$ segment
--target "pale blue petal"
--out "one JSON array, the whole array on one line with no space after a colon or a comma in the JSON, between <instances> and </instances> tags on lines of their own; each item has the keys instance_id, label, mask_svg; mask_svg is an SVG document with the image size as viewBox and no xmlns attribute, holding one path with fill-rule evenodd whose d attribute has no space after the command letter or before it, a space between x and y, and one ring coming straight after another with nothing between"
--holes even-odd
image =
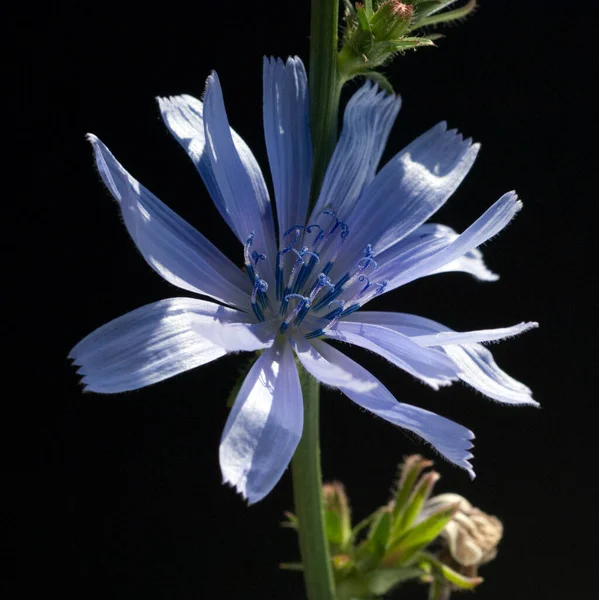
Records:
<instances>
[{"instance_id":1,"label":"pale blue petal","mask_svg":"<svg viewBox=\"0 0 599 600\"><path fill-rule=\"evenodd\" d=\"M455 344L469 344L502 340L518 335L527 331L538 327L538 323L534 322L524 322L509 327L463 332L457 332L446 330L440 332L427 335L412 337L412 340L417 344L423 347L428 347L443 346Z\"/></svg>"},{"instance_id":2,"label":"pale blue petal","mask_svg":"<svg viewBox=\"0 0 599 600\"><path fill-rule=\"evenodd\" d=\"M289 464L301 437L303 425L303 403L300 383L290 343L281 343L264 352L253 366L244 381L229 416L222 436L219 453L220 463L224 481L234 487L251 504L263 499L274 487Z\"/></svg>"},{"instance_id":3,"label":"pale blue petal","mask_svg":"<svg viewBox=\"0 0 599 600\"><path fill-rule=\"evenodd\" d=\"M319 198L312 214L311 222L315 220L317 215L326 208L336 214L340 220L347 222L361 193L374 177L390 131L401 105L400 99L379 90L377 86L367 81L351 98L344 112L344 120L342 132L326 172Z\"/></svg>"},{"instance_id":4,"label":"pale blue petal","mask_svg":"<svg viewBox=\"0 0 599 600\"><path fill-rule=\"evenodd\" d=\"M419 227L403 239L395 246L377 256L377 260L383 265L386 261L386 256L404 256L404 264L398 269L403 271L419 256L438 250L447 246L458 238L459 234L449 227L441 224L427 223ZM430 275L451 272L462 272L467 273L482 281L497 281L500 277L488 269L483 259L482 252L476 248L451 262L430 273Z\"/></svg>"},{"instance_id":5,"label":"pale blue petal","mask_svg":"<svg viewBox=\"0 0 599 600\"><path fill-rule=\"evenodd\" d=\"M405 252L400 244L377 258L378 267L376 271L377 280L388 280L387 292L419 278L435 273L467 254L500 232L512 219L523 206L514 192L509 192L503 196L467 229L450 243L446 244L442 239L436 239L430 236L423 239L420 245Z\"/></svg>"},{"instance_id":6,"label":"pale blue petal","mask_svg":"<svg viewBox=\"0 0 599 600\"><path fill-rule=\"evenodd\" d=\"M263 114L265 138L273 182L279 228L279 239L283 243L283 234L294 225L305 225L310 192L312 153L310 131L310 116L307 77L302 61L297 57L287 59L286 64L280 59L270 59L265 57L263 68Z\"/></svg>"},{"instance_id":7,"label":"pale blue petal","mask_svg":"<svg viewBox=\"0 0 599 600\"><path fill-rule=\"evenodd\" d=\"M500 402L512 404L527 404L538 406L529 388L508 375L497 366L490 351L478 342L495 341L516 335L536 327L537 323L524 323L511 327L460 333L453 331L447 327L432 320L414 315L402 313L360 311L352 315L347 316L346 320L371 323L402 333L410 337L417 344L427 346L436 344L456 365L458 378L487 396Z\"/></svg>"},{"instance_id":8,"label":"pale blue petal","mask_svg":"<svg viewBox=\"0 0 599 600\"><path fill-rule=\"evenodd\" d=\"M203 102L189 95L182 95L168 98L158 98L159 106L163 120L172 134L187 152L201 176L220 214L234 232L236 231L230 214L216 179L209 156L206 150L203 111ZM240 136L231 128L231 134L233 142L241 160L248 172L259 172L259 166L251 151Z\"/></svg>"},{"instance_id":9,"label":"pale blue petal","mask_svg":"<svg viewBox=\"0 0 599 600\"><path fill-rule=\"evenodd\" d=\"M452 381L457 380L455 364L444 354L438 350L422 347L403 334L383 327L362 322L340 321L334 328L327 331L326 337L356 345L376 353L388 360L393 364L421 380L435 389L445 385L450 385Z\"/></svg>"},{"instance_id":10,"label":"pale blue petal","mask_svg":"<svg viewBox=\"0 0 599 600\"><path fill-rule=\"evenodd\" d=\"M102 393L114 393L137 389L163 380L216 359L231 351L264 349L272 343L264 324L254 325L247 323L249 316L245 313L202 300L186 298L173 298L154 303L134 310L102 326L81 340L72 350L69 356L79 368L78 373L82 375L86 390Z\"/></svg>"},{"instance_id":11,"label":"pale blue petal","mask_svg":"<svg viewBox=\"0 0 599 600\"><path fill-rule=\"evenodd\" d=\"M117 161L107 148L96 136L88 135L88 139L93 145L97 167L104 182L120 205L125 224L130 235L145 259L164 279L183 289L210 297L242 309L249 309L249 294L252 289L246 276L213 245L195 229L171 210L130 175Z\"/></svg>"},{"instance_id":12,"label":"pale blue petal","mask_svg":"<svg viewBox=\"0 0 599 600\"><path fill-rule=\"evenodd\" d=\"M431 217L448 199L457 188L471 168L479 149L479 144L472 145L469 139L465 140L454 130L446 131L446 123L440 123L411 143L384 166L365 190L360 201L352 215L337 215L348 223L351 233L348 242L358 250L370 243L376 254L392 246Z\"/></svg>"},{"instance_id":13,"label":"pale blue petal","mask_svg":"<svg viewBox=\"0 0 599 600\"><path fill-rule=\"evenodd\" d=\"M243 160L239 150L234 143L225 109L221 86L217 75L214 71L207 80L204 102L204 120L206 148L213 172L224 201L224 206L236 236L244 243L251 234L255 233L253 248L267 257L261 264L261 275L267 280L272 278L276 257L276 246L272 210L268 193L261 170L255 161Z\"/></svg>"},{"instance_id":14,"label":"pale blue petal","mask_svg":"<svg viewBox=\"0 0 599 600\"><path fill-rule=\"evenodd\" d=\"M336 349L319 340L312 340L313 351L309 352L305 349L297 354L301 362L308 372L325 384L337 387L359 406L392 423L416 434L428 442L443 456L451 462L465 469L474 478L474 473L469 460L473 455L468 451L472 446L473 432L445 418L420 408L398 402L387 388L368 371ZM339 369L347 372L350 378L363 384L370 383L370 388L366 391L357 391L353 386L339 383ZM323 366L327 361L331 365L332 378L328 378L328 370ZM316 361L311 357L315 354L319 355ZM302 344L308 344L304 339Z\"/></svg>"}]
</instances>

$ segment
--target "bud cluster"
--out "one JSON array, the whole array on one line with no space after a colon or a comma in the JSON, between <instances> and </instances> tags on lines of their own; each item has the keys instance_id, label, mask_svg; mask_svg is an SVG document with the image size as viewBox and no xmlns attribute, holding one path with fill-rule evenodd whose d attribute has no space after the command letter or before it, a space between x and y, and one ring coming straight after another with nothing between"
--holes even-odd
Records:
<instances>
[{"instance_id":1,"label":"bud cluster","mask_svg":"<svg viewBox=\"0 0 599 600\"><path fill-rule=\"evenodd\" d=\"M338 69L343 82L347 81L358 75L369 77L385 88L391 88L384 76L374 70L389 61L395 54L425 46L434 46L434 40L442 36L435 34L414 37L413 32L419 29L462 19L472 12L476 6L476 0L469 0L463 7L446 10L457 0L364 0L364 3L346 1L344 40L338 59Z\"/></svg>"},{"instance_id":2,"label":"bud cluster","mask_svg":"<svg viewBox=\"0 0 599 600\"><path fill-rule=\"evenodd\" d=\"M456 494L443 494L431 497L433 489L440 477L439 473L429 470L433 463L416 454L406 458L401 466L397 489L389 503L380 507L365 519L353 526L348 498L341 483L335 482L323 485L325 528L331 554L338 600L376 600L407 580L415 580L428 585L431 599L447 598L453 590L473 589L483 581L477 574L477 568L494 557L502 532L502 524L495 518L487 515ZM301 563L283 564L282 568L302 570ZM297 518L288 513L288 526L297 527Z\"/></svg>"}]
</instances>

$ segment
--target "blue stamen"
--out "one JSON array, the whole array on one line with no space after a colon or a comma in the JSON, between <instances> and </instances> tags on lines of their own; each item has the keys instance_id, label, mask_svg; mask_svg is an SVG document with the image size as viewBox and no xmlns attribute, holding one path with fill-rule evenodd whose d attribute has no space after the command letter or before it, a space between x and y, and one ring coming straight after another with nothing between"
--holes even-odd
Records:
<instances>
[{"instance_id":1,"label":"blue stamen","mask_svg":"<svg viewBox=\"0 0 599 600\"><path fill-rule=\"evenodd\" d=\"M288 303L290 298L298 298L301 300L298 304L293 310L281 324L279 330L280 334L284 334L293 320L307 307L306 313L308 311L311 305L311 302L309 298L301 295L292 293L285 296L285 302Z\"/></svg>"},{"instance_id":2,"label":"blue stamen","mask_svg":"<svg viewBox=\"0 0 599 600\"><path fill-rule=\"evenodd\" d=\"M344 291L343 287L350 278L350 274L346 274L334 285L334 289L327 293L314 307L315 311L319 310L327 304L334 300Z\"/></svg>"},{"instance_id":3,"label":"blue stamen","mask_svg":"<svg viewBox=\"0 0 599 600\"><path fill-rule=\"evenodd\" d=\"M300 271L299 275L294 286L294 292L296 292L303 287L306 281L309 277L314 267L319 261L319 257L317 253L311 253L312 255L308 264L308 265L303 264Z\"/></svg>"},{"instance_id":4,"label":"blue stamen","mask_svg":"<svg viewBox=\"0 0 599 600\"><path fill-rule=\"evenodd\" d=\"M261 308L258 304L262 305L264 309L267 305L267 301L265 301L266 296L263 293L267 291L268 287L267 282L261 279L256 278L251 296L251 300L252 308L259 321L264 321L264 315Z\"/></svg>"}]
</instances>

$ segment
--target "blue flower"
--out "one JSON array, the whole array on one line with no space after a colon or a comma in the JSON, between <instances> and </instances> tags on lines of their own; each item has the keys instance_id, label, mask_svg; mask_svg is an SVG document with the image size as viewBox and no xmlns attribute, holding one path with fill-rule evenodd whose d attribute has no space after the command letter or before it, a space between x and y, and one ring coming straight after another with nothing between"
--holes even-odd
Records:
<instances>
[{"instance_id":1,"label":"blue flower","mask_svg":"<svg viewBox=\"0 0 599 600\"><path fill-rule=\"evenodd\" d=\"M70 352L87 391L114 393L141 388L235 352L263 350L240 389L222 435L219 458L224 479L252 504L270 492L288 465L303 431L303 399L294 354L309 373L325 384L339 389L359 406L425 439L444 457L474 475L470 462L473 433L462 426L425 410L398 402L380 380L326 341L332 339L369 349L435 389L460 379L493 399L507 404L536 404L529 389L502 371L482 343L514 336L537 325L530 322L500 329L458 332L426 318L402 313L357 311L373 298L419 278L448 271L463 271L488 282L498 279L485 265L477 247L501 231L522 207L514 192L506 193L463 233L426 221L446 202L473 165L479 147L440 123L418 138L378 170L386 140L400 107L400 100L367 83L354 94L345 110L343 128L314 209L308 214L312 157L306 72L300 59L264 60L263 107L264 129L276 203L276 220L262 172L247 145L229 126L218 75L209 76L203 102L186 95L158 100L166 126L191 157L222 217L240 241L244 266L241 270L200 233L172 211L128 173L96 136L90 135L100 176L120 205L126 228L145 259L164 279L182 289L217 301L193 298L171 298L141 307L95 330Z\"/></svg>"}]
</instances>

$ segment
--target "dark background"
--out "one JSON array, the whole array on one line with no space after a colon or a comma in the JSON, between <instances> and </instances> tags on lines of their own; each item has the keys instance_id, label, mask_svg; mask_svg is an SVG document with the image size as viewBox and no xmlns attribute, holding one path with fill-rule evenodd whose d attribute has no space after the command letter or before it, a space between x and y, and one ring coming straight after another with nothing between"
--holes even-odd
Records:
<instances>
[{"instance_id":1,"label":"dark background","mask_svg":"<svg viewBox=\"0 0 599 600\"><path fill-rule=\"evenodd\" d=\"M140 258L95 170L85 132L97 133L135 177L239 262L242 252L218 215L192 165L161 123L154 96L184 93L200 96L210 68L218 70L230 119L268 173L261 124L261 55L308 57L309 2L228 2L149 4L46 4L42 10L28 4L6 19L14 41L10 64L16 77L4 126L15 126L24 151L5 173L4 263L16 273L5 276L6 322L16 344L5 349L15 361L6 371L5 425L8 523L16 535L9 537L10 597L29 597L36 586L45 590L41 597L184 599L207 598L302 599L301 576L277 570L279 561L297 559L294 533L278 527L284 510L293 508L289 473L266 500L249 508L221 481L216 450L227 413L225 400L244 358L228 357L148 389L115 396L84 395L66 358L69 349L91 330L133 308L181 293L159 278ZM404 102L384 160L442 118L484 145L474 170L437 218L461 231L504 192L516 188L525 208L510 227L484 248L488 265L503 276L496 284L482 284L460 273L421 280L377 300L375 308L420 313L460 330L509 325L525 320L540 320L541 329L494 346L494 354L501 367L532 387L543 409L500 406L461 385L435 393L378 359L355 352L401 400L434 410L470 427L477 434L474 484L463 472L437 459L442 478L437 490L458 492L505 522L506 531L497 560L481 571L487 580L475 595L481 600L577 598L588 596L595 577L595 553L584 548L596 538L596 353L595 284L596 152L590 129L597 123L592 18L582 4L482 0L479 12L460 27L446 28L437 49L424 49L397 59L387 72ZM361 412L340 394L325 391L322 404L323 467L326 478L345 481L357 520L386 500L401 456L427 449L388 424ZM425 599L426 591L415 586L400 597Z\"/></svg>"}]
</instances>

